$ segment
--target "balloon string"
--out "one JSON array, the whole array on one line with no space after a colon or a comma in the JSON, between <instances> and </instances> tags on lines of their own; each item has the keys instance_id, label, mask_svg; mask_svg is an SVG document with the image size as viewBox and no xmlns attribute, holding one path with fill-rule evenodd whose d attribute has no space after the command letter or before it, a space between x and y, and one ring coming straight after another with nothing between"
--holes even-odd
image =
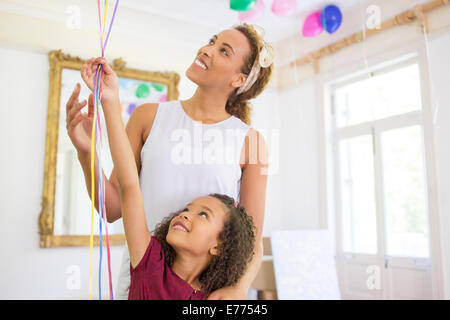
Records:
<instances>
[{"instance_id":1,"label":"balloon string","mask_svg":"<svg viewBox=\"0 0 450 320\"><path fill-rule=\"evenodd\" d=\"M108 30L107 36L104 44L104 48L106 48L112 27L115 17L119 1L120 0L116 0L116 1L113 13L110 24Z\"/></svg>"},{"instance_id":2,"label":"balloon string","mask_svg":"<svg viewBox=\"0 0 450 320\"><path fill-rule=\"evenodd\" d=\"M99 218L99 279L98 277L99 285L99 300L101 300L101 275L102 255L102 220L101 216ZM99 187L99 204L100 214L100 216L103 211L101 205L102 201L101 200L101 196L100 194L101 190ZM100 155L98 157L98 168L100 168L101 168L101 166ZM100 185L101 187L101 179L98 180ZM101 153L101 149L99 153L100 154ZM99 169L99 173L101 170Z\"/></svg>"},{"instance_id":3,"label":"balloon string","mask_svg":"<svg viewBox=\"0 0 450 320\"><path fill-rule=\"evenodd\" d=\"M102 155L102 143L101 145L102 137L100 119L99 108L97 108L97 122L98 130L100 137L100 144L99 152L98 157L98 172L99 176L98 181L99 186L98 195L99 211L100 215L99 220L99 299L100 301L102 296L101 293L101 276L102 254L103 247L102 242L102 217L104 214L103 197L101 193L102 189L103 182L102 175L102 165L101 161ZM98 83L96 89L96 99L98 96ZM101 72L101 68L99 68L99 72ZM98 100L97 103L98 106Z\"/></svg>"},{"instance_id":4,"label":"balloon string","mask_svg":"<svg viewBox=\"0 0 450 320\"><path fill-rule=\"evenodd\" d=\"M94 167L95 151L94 147L97 141L96 136L96 128L99 123L98 110L98 84L101 76L100 72L100 68L97 68L96 73L94 79L94 93L95 97L94 104L94 116L92 129L91 144L91 175L92 201L91 224L90 247L90 260L89 283L89 300L93 299L92 298L92 265L93 243L93 218L95 203L95 188ZM99 299L101 299L101 246L100 244L100 253L99 274ZM99 208L99 212L101 212L101 204L100 193L98 198ZM100 242L101 244L101 217L99 223ZM101 32L100 5L98 7L99 12L100 34ZM98 167L98 171L102 172L101 164L99 160ZM103 41L102 39L103 35L101 34L101 42ZM99 179L97 183L101 183ZM98 6L100 1L98 0ZM100 153L98 156L101 157Z\"/></svg>"},{"instance_id":5,"label":"balloon string","mask_svg":"<svg viewBox=\"0 0 450 320\"><path fill-rule=\"evenodd\" d=\"M93 223L94 219L95 197L95 179L94 174L95 172L94 167L95 153L96 131L96 126L95 126L97 118L97 102L95 99L94 104L94 116L92 129L91 140L91 202L91 218L90 241L90 248L89 253L90 251L89 275L89 300L93 299L92 298L92 269L93 239ZM94 81L95 85L97 84L98 74L98 69L95 74Z\"/></svg>"},{"instance_id":6,"label":"balloon string","mask_svg":"<svg viewBox=\"0 0 450 320\"><path fill-rule=\"evenodd\" d=\"M101 159L101 151L103 146L99 108L98 108L102 94L102 84L101 80L103 75L103 71L102 64L98 66L94 79L94 92L95 96L94 105L94 115L91 140L91 196L92 200L91 221L90 248L90 260L89 283L89 299L92 300L92 272L93 238L93 226L95 202L95 186L94 167L96 147L96 143L100 141L100 151L98 157L98 181L99 187L98 198L100 218L99 223L99 248L100 252L99 269L99 298L101 301L101 275L102 253L102 219L104 219L106 236L107 256L108 263L109 285L110 299L113 299L113 295L111 271L111 264L109 242L109 237L107 225L105 199L105 186L103 178L103 173ZM103 37L106 26L106 22L108 6L108 0L105 0L104 19L103 29L102 30L100 0L97 0L100 32L100 45L103 58L118 6L118 0L116 1L115 6L105 43L103 43ZM100 138L98 140L96 131L97 125Z\"/></svg>"},{"instance_id":7,"label":"balloon string","mask_svg":"<svg viewBox=\"0 0 450 320\"><path fill-rule=\"evenodd\" d=\"M103 35L105 31L106 24L107 18L106 20L107 16L108 2L108 0L105 0L104 14L104 18L103 21L104 21L102 33L102 45L103 43ZM102 57L104 57L104 48L102 48ZM101 26L100 27L101 29Z\"/></svg>"},{"instance_id":8,"label":"balloon string","mask_svg":"<svg viewBox=\"0 0 450 320\"><path fill-rule=\"evenodd\" d=\"M434 105L434 112L432 109L432 113L433 123L438 129L437 123L438 121L439 105L439 101L436 96L436 90L434 86L434 81L432 71L431 57L429 44L428 33L425 22L423 25L423 29L425 46L425 52L427 60L429 78L430 82L432 105Z\"/></svg>"},{"instance_id":9,"label":"balloon string","mask_svg":"<svg viewBox=\"0 0 450 320\"><path fill-rule=\"evenodd\" d=\"M359 41L361 44L362 51L364 63L370 79L371 76L371 74L369 71L369 65L367 57L365 41L366 37L366 26L364 12L362 5L362 3L360 3L360 11L362 23L362 29L363 31L359 33Z\"/></svg>"},{"instance_id":10,"label":"balloon string","mask_svg":"<svg viewBox=\"0 0 450 320\"><path fill-rule=\"evenodd\" d=\"M100 4L100 0L97 0L98 8L99 27L100 31L100 45L102 52L102 58L103 56L103 34L102 30L101 15Z\"/></svg>"},{"instance_id":11,"label":"balloon string","mask_svg":"<svg viewBox=\"0 0 450 320\"><path fill-rule=\"evenodd\" d=\"M106 214L105 197L105 187L103 175L101 170L99 170L99 180L100 184L99 193L99 198L100 200L99 204L101 211L101 216L104 221L106 237L107 256L108 262L108 266L110 295L110 299L113 299L112 287L111 266L110 259L109 238L107 222ZM100 150L103 150L102 132L100 122L100 116L98 113L97 122L99 130L100 140ZM97 105L100 103L98 99L98 84L97 86L96 97L97 101ZM99 167L102 168L101 163L101 153L99 159ZM100 239L100 245L102 249L102 239ZM101 64L99 70L102 71L102 67ZM100 194L101 189L102 194ZM100 255L102 252L100 250ZM101 255L100 260L101 262Z\"/></svg>"}]
</instances>

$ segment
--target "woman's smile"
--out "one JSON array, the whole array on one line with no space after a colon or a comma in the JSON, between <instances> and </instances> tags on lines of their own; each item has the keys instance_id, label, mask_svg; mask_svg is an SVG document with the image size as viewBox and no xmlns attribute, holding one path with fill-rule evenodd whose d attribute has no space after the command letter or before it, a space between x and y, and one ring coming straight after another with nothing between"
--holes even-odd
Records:
<instances>
[{"instance_id":1,"label":"woman's smile","mask_svg":"<svg viewBox=\"0 0 450 320\"><path fill-rule=\"evenodd\" d=\"M198 68L202 69L203 70L207 70L207 66L198 59L197 58L194 62L194 65Z\"/></svg>"}]
</instances>

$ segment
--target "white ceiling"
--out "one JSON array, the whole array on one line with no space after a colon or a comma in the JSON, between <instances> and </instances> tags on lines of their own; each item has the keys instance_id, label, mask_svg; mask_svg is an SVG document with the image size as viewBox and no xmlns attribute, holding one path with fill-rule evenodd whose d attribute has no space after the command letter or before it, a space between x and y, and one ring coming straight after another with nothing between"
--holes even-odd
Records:
<instances>
[{"instance_id":1,"label":"white ceiling","mask_svg":"<svg viewBox=\"0 0 450 320\"><path fill-rule=\"evenodd\" d=\"M228 28L239 22L238 16L238 12L234 11L229 8L229 0L167 0L163 1L159 0L124 0L120 2L120 6L159 16L181 21L187 24L201 26L215 31L221 29ZM301 31L302 24L306 15L316 10L319 10L327 5L332 3L337 5L343 10L365 0L336 0L332 1L322 0L298 0L297 10L296 14L291 17L279 17L272 13L271 8L273 0L263 0L265 5L265 12L263 17L252 22L261 26L266 30L266 39L273 43L277 42Z\"/></svg>"},{"instance_id":2,"label":"white ceiling","mask_svg":"<svg viewBox=\"0 0 450 320\"><path fill-rule=\"evenodd\" d=\"M122 56L136 65L151 65L155 67L166 65L168 60L173 68L184 69L200 46L204 44L211 35L239 23L238 12L229 9L229 0L120 0L113 32L113 37L108 46L108 53L115 57ZM89 56L98 49L98 25L97 0L0 0L0 17L12 25L0 29L0 45L21 48L27 48L44 52L58 48L81 57ZM369 4L379 4L383 9L382 20L416 4L426 0L299 0L296 14L291 17L278 17L271 12L272 0L265 0L265 14L261 19L251 22L262 26L266 31L265 39L278 48L295 45L285 56L280 50L278 65L283 65L293 60L330 42L360 30L365 6ZM332 3L337 5L343 10L344 22L338 33L331 38L325 33L318 37L305 39L300 38L302 25L307 15L315 10L319 10ZM81 16L81 28L76 30L67 29L68 8L72 6L78 6ZM111 0L109 15L116 0Z\"/></svg>"}]
</instances>

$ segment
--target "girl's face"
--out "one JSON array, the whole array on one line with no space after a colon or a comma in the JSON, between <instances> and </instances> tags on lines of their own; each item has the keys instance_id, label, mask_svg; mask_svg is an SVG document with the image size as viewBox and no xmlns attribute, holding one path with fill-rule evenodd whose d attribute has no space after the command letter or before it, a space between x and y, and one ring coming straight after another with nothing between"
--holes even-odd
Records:
<instances>
[{"instance_id":1,"label":"girl's face","mask_svg":"<svg viewBox=\"0 0 450 320\"><path fill-rule=\"evenodd\" d=\"M222 92L231 92L236 88L244 84L247 76L241 72L242 67L246 58L250 53L250 45L245 35L239 31L234 29L222 31L218 34L211 37L206 45L200 48L194 61L186 71L186 76L196 84L205 88L212 88Z\"/></svg>"},{"instance_id":2,"label":"girl's face","mask_svg":"<svg viewBox=\"0 0 450 320\"><path fill-rule=\"evenodd\" d=\"M185 207L183 211L178 216L174 217L170 223L168 233L166 237L167 242L178 252L183 249L190 254L199 257L207 255L219 255L218 249L220 244L218 241L218 236L222 229L228 213L228 209L219 199L209 196L204 196L196 199Z\"/></svg>"}]
</instances>

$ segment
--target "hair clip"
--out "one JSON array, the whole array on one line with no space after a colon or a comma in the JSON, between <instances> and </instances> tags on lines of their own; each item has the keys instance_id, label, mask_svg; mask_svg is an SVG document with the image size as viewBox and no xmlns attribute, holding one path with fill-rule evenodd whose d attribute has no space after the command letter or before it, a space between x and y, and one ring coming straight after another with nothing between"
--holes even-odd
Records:
<instances>
[{"instance_id":1,"label":"hair clip","mask_svg":"<svg viewBox=\"0 0 450 320\"><path fill-rule=\"evenodd\" d=\"M260 38L259 40L261 47L260 51L259 51L257 59L255 60L251 70L243 86L238 89L236 93L238 95L250 89L256 81L258 77L261 68L268 68L273 63L274 57L274 51L273 47L266 42L263 38L265 34L265 30L261 27L257 25L251 24L253 25L249 25L257 34Z\"/></svg>"},{"instance_id":2,"label":"hair clip","mask_svg":"<svg viewBox=\"0 0 450 320\"><path fill-rule=\"evenodd\" d=\"M265 32L264 28L258 25L253 24L249 25L253 28L260 38L261 49L259 53L259 63L260 67L265 68L269 67L272 63L274 58L274 51L272 46L270 45L264 40Z\"/></svg>"}]
</instances>

